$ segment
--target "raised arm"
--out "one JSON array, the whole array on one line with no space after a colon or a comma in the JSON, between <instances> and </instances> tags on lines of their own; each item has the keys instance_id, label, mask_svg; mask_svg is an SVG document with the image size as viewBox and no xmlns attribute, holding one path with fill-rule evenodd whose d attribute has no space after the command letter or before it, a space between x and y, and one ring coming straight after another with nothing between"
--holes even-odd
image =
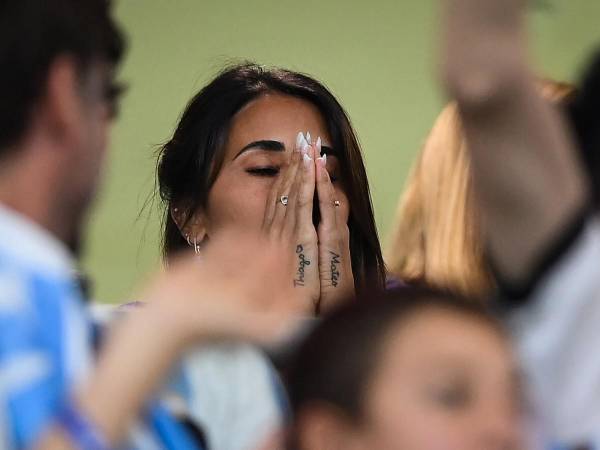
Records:
<instances>
[{"instance_id":1,"label":"raised arm","mask_svg":"<svg viewBox=\"0 0 600 450\"><path fill-rule=\"evenodd\" d=\"M442 75L446 92L458 102L471 155L475 188L490 258L501 276L514 287L523 286L537 268L548 249L583 209L587 199L587 187L576 159L566 126L556 110L538 96L528 64L525 28L525 0L443 0Z\"/></svg>"},{"instance_id":2,"label":"raised arm","mask_svg":"<svg viewBox=\"0 0 600 450\"><path fill-rule=\"evenodd\" d=\"M148 304L130 313L116 325L100 353L98 364L90 378L74 398L75 409L86 419L111 448L122 442L135 419L166 378L184 352L193 346L204 345L220 340L241 340L263 344L273 343L293 330L299 318L295 309L286 301L293 289L292 278L284 278L290 272L288 266L296 261L281 259L281 248L261 240L236 235L212 240L205 250L203 261L187 258L171 265L169 270L155 279L145 291L142 297ZM37 448L41 450L70 449L71 442L62 425L50 431ZM247 268L247 255L253 255L251 272Z\"/></svg>"}]
</instances>

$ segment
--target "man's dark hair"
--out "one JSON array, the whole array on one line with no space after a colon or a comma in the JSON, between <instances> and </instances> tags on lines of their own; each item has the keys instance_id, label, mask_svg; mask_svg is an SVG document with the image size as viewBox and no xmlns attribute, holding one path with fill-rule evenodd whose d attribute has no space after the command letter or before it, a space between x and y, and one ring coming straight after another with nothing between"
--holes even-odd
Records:
<instances>
[{"instance_id":1,"label":"man's dark hair","mask_svg":"<svg viewBox=\"0 0 600 450\"><path fill-rule=\"evenodd\" d=\"M103 62L116 66L120 59L124 50L124 39L120 31L110 16L110 2L106 0L0 0L0 157L21 138L28 125L32 108L44 93L48 73L53 62L61 55L70 55L76 62L82 76L93 62ZM105 92L106 97L111 97L112 92Z\"/></svg>"}]
</instances>

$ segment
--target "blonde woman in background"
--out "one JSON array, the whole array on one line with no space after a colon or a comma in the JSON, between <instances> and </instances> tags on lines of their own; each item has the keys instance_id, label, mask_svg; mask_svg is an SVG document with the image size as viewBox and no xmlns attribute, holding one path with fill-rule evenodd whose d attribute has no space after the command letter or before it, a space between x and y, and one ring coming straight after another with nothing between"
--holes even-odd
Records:
<instances>
[{"instance_id":1,"label":"blonde woman in background","mask_svg":"<svg viewBox=\"0 0 600 450\"><path fill-rule=\"evenodd\" d=\"M483 256L483 242L480 236L477 214L474 208L474 195L470 172L470 163L458 110L455 103L449 103L437 119L411 171L404 191L399 202L387 257L388 268L393 275L403 282L414 284L424 284L470 297L483 298L493 286L492 278ZM570 84L541 79L538 83L542 97L560 106L568 102L575 90Z\"/></svg>"}]
</instances>

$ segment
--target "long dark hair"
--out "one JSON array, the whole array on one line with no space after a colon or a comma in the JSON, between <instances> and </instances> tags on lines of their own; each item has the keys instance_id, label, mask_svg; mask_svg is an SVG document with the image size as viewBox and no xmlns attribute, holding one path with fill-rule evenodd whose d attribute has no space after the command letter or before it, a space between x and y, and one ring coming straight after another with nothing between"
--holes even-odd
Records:
<instances>
[{"instance_id":1,"label":"long dark hair","mask_svg":"<svg viewBox=\"0 0 600 450\"><path fill-rule=\"evenodd\" d=\"M368 182L359 144L349 119L341 105L323 84L306 75L282 69L271 69L251 63L245 63L226 68L197 94L188 104L171 139L161 148L157 165L157 179L160 195L164 205L163 218L163 252L166 258L189 245L171 215L171 209L176 206L185 211L184 223L206 207L209 192L219 173L224 159L224 148L233 116L249 102L269 92L275 92L296 97L309 102L317 107L325 121L332 139L332 144L340 156L340 169L351 208L349 222L351 258L356 287L359 291L368 281L383 287L385 280L384 264L374 219Z\"/></svg>"}]
</instances>

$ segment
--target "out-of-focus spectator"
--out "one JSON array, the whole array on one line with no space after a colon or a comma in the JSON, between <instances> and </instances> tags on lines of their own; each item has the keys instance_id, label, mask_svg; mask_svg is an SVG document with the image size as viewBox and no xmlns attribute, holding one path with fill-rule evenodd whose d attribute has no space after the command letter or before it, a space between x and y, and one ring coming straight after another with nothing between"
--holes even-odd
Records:
<instances>
[{"instance_id":1,"label":"out-of-focus spectator","mask_svg":"<svg viewBox=\"0 0 600 450\"><path fill-rule=\"evenodd\" d=\"M600 226L591 199L597 200L598 138L597 115L598 59L571 107L570 118L583 158L577 150L565 120L538 96L526 56L524 2L517 0L446 0L443 72L447 91L458 102L469 147L479 210L485 232L487 252L501 293L499 305L508 314L539 414L546 426L547 448L596 448L600 442L600 364L596 343L600 337ZM591 177L586 176L580 164L583 160Z\"/></svg>"},{"instance_id":2,"label":"out-of-focus spectator","mask_svg":"<svg viewBox=\"0 0 600 450\"><path fill-rule=\"evenodd\" d=\"M418 288L405 288L367 297L365 301L346 305L322 321L301 346L289 377L289 389L295 420L290 449L300 450L366 448L373 450L413 449L424 450L443 448L467 450L490 449L521 449L524 437L524 426L519 374L508 338L499 324L477 303Z\"/></svg>"},{"instance_id":3,"label":"out-of-focus spectator","mask_svg":"<svg viewBox=\"0 0 600 450\"><path fill-rule=\"evenodd\" d=\"M389 271L398 279L409 284L423 284L442 289L447 289L465 296L482 298L491 294L494 287L493 278L484 256L485 245L480 229L468 151L457 105L453 103L446 106L436 121L412 169L398 204L396 219L386 260ZM570 85L550 80L540 80L538 84L542 97L553 104L564 107L574 95L575 89Z\"/></svg>"},{"instance_id":4,"label":"out-of-focus spectator","mask_svg":"<svg viewBox=\"0 0 600 450\"><path fill-rule=\"evenodd\" d=\"M46 449L107 449L125 443L129 448L202 448L201 438L184 427L154 395L183 354L196 344L232 339L268 342L290 327L290 310L282 300L291 295L296 258L282 258L280 242L264 239L261 233L216 236L203 253L203 262L182 255L165 273L153 278L142 294L149 304L115 324L97 356L93 354L91 321L75 273L87 210L95 195L108 142L108 131L120 89L113 78L123 51L123 38L111 18L107 0L15 0L0 3L0 159L0 396L0 448L7 449L41 448ZM248 275L246 260L251 253L254 272Z\"/></svg>"}]
</instances>

